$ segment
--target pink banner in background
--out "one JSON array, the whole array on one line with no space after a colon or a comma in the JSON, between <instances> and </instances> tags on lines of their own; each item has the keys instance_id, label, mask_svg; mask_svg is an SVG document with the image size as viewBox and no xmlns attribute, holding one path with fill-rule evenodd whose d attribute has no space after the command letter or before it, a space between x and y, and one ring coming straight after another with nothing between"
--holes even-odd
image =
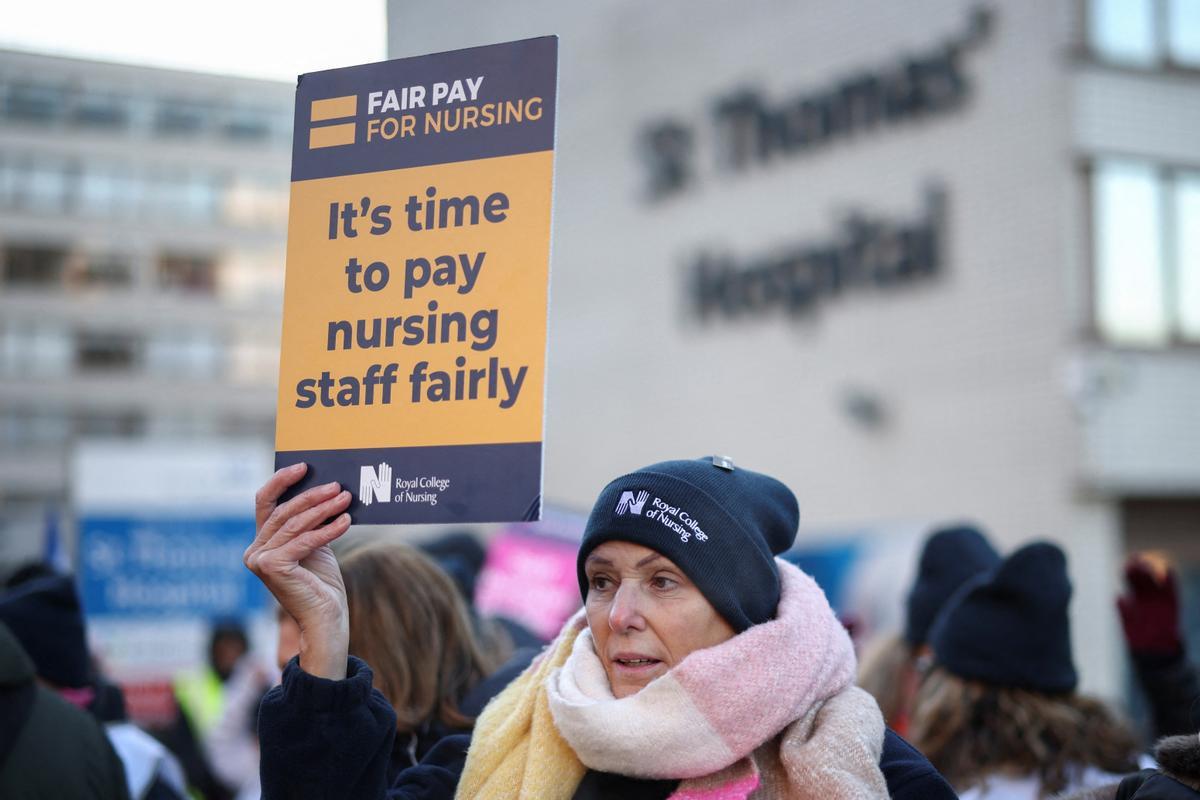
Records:
<instances>
[{"instance_id":1,"label":"pink banner in background","mask_svg":"<svg viewBox=\"0 0 1200 800\"><path fill-rule=\"evenodd\" d=\"M545 523L511 528L496 535L489 543L487 559L476 588L476 605L481 614L507 617L521 623L537 635L547 640L553 638L563 624L581 603L575 568L578 541L564 536L550 536L527 532L531 528L536 529ZM583 527L580 517L579 530Z\"/></svg>"}]
</instances>

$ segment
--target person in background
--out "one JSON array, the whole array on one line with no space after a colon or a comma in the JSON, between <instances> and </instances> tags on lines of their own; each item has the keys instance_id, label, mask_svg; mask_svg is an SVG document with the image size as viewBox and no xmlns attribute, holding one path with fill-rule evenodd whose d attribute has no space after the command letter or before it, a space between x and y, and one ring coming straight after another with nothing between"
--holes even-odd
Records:
<instances>
[{"instance_id":1,"label":"person in background","mask_svg":"<svg viewBox=\"0 0 1200 800\"><path fill-rule=\"evenodd\" d=\"M77 798L91 800L128 800L130 796L125 769L101 725L96 720L51 689L38 683L34 664L8 627L0 621L0 798Z\"/></svg>"},{"instance_id":2,"label":"person in background","mask_svg":"<svg viewBox=\"0 0 1200 800\"><path fill-rule=\"evenodd\" d=\"M539 649L547 643L515 620L502 616L481 616L475 605L475 589L479 575L486 562L486 550L476 536L465 530L457 530L421 543L419 548L429 556L451 577L462 594L483 647L496 662L503 663L525 648Z\"/></svg>"},{"instance_id":3,"label":"person in background","mask_svg":"<svg viewBox=\"0 0 1200 800\"><path fill-rule=\"evenodd\" d=\"M1057 793L1104 785L1134 768L1137 748L1133 734L1101 701L1076 694L1077 676L1071 652L1068 610L1071 594L1064 553L1050 543L1034 543L1017 550L998 566L963 585L938 616L929 633L934 666L922 682L916 698L911 730L913 740L965 800L1036 800Z\"/></svg>"},{"instance_id":4,"label":"person in background","mask_svg":"<svg viewBox=\"0 0 1200 800\"><path fill-rule=\"evenodd\" d=\"M223 710L225 685L232 675L235 666L248 651L249 643L242 621L232 618L220 618L212 622L208 650L208 663L198 670L178 676L174 683L175 696L194 734L202 740L206 740L219 719Z\"/></svg>"},{"instance_id":5,"label":"person in background","mask_svg":"<svg viewBox=\"0 0 1200 800\"><path fill-rule=\"evenodd\" d=\"M249 652L239 660L226 684L222 714L206 739L206 746L215 776L234 791L236 800L256 800L260 797L259 754L257 727L259 705L266 692L279 681L278 671L260 661L256 654Z\"/></svg>"},{"instance_id":6,"label":"person in background","mask_svg":"<svg viewBox=\"0 0 1200 800\"><path fill-rule=\"evenodd\" d=\"M476 637L466 605L450 577L414 546L391 540L378 540L349 549L339 560L349 607L349 652L373 666L373 684L388 701L396 715L396 733L388 778L391 784L400 770L416 766L440 740L451 734L469 732L476 716L490 697L476 698L472 693L497 666L486 654Z\"/></svg>"},{"instance_id":7,"label":"person in background","mask_svg":"<svg viewBox=\"0 0 1200 800\"><path fill-rule=\"evenodd\" d=\"M206 800L231 800L236 792L218 776L212 764L208 743L226 705L225 686L232 674L235 665L248 649L249 644L242 621L233 618L218 618L211 622L206 662L198 669L177 675L173 683L174 697L177 711L171 724L155 731L155 735L179 758L190 786Z\"/></svg>"},{"instance_id":8,"label":"person in background","mask_svg":"<svg viewBox=\"0 0 1200 800\"><path fill-rule=\"evenodd\" d=\"M130 796L136 799L179 800L186 796L183 772L178 762L159 742L127 720L120 689L93 672L87 648L85 622L74 582L70 576L57 574L47 568L20 570L9 580L10 588L0 598L0 621L6 624L32 661L38 680L104 724L104 730L124 767Z\"/></svg>"},{"instance_id":9,"label":"person in background","mask_svg":"<svg viewBox=\"0 0 1200 800\"><path fill-rule=\"evenodd\" d=\"M188 797L186 779L180 763L169 750L128 718L123 693L118 686L109 682L100 675L95 680L96 697L89 710L104 726L125 766L133 800L181 800Z\"/></svg>"},{"instance_id":10,"label":"person in background","mask_svg":"<svg viewBox=\"0 0 1200 800\"><path fill-rule=\"evenodd\" d=\"M929 629L938 613L957 589L967 581L998 564L1001 558L979 529L971 525L957 524L936 529L925 540L919 560L916 578L907 598L905 628L902 635L886 635L867 646L860 663L857 683L875 697L889 726L902 735L908 734L913 702L924 670L928 666L930 650L927 642Z\"/></svg>"},{"instance_id":11,"label":"person in background","mask_svg":"<svg viewBox=\"0 0 1200 800\"><path fill-rule=\"evenodd\" d=\"M1153 739L1192 733L1200 726L1200 677L1188 658L1179 625L1179 600L1174 571L1166 564L1136 553L1128 557L1124 571L1127 590L1117 601L1123 631L1137 680L1149 703Z\"/></svg>"},{"instance_id":12,"label":"person in background","mask_svg":"<svg viewBox=\"0 0 1200 800\"><path fill-rule=\"evenodd\" d=\"M1149 701L1152 733L1159 740L1150 752L1157 769L1145 769L1107 785L1071 794L1067 800L1200 800L1200 735L1196 734L1200 686L1195 668L1188 661L1179 624L1179 600L1174 572L1165 561L1148 554L1132 553L1125 562L1126 591L1116 600L1127 645L1138 681Z\"/></svg>"},{"instance_id":13,"label":"person in background","mask_svg":"<svg viewBox=\"0 0 1200 800\"><path fill-rule=\"evenodd\" d=\"M1200 800L1200 735L1193 733L1162 738L1152 751L1158 768L1141 770L1116 782L1063 796L1061 800Z\"/></svg>"}]
</instances>

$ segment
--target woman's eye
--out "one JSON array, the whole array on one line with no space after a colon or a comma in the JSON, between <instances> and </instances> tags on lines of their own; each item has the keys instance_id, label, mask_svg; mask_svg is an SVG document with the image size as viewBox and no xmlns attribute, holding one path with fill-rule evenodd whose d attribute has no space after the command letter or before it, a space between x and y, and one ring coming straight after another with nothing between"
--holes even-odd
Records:
<instances>
[{"instance_id":1,"label":"woman's eye","mask_svg":"<svg viewBox=\"0 0 1200 800\"><path fill-rule=\"evenodd\" d=\"M660 590L668 590L674 588L677 584L677 582L670 578L665 576L656 576L650 581L653 588Z\"/></svg>"},{"instance_id":2,"label":"woman's eye","mask_svg":"<svg viewBox=\"0 0 1200 800\"><path fill-rule=\"evenodd\" d=\"M590 584L591 588L600 591L601 591L609 587L609 580L606 576L600 575L596 575L591 578Z\"/></svg>"}]
</instances>

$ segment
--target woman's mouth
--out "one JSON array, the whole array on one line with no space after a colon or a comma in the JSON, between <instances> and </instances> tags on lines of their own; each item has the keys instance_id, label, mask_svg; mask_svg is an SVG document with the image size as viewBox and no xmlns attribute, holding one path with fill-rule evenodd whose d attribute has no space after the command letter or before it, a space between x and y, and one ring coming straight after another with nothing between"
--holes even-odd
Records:
<instances>
[{"instance_id":1,"label":"woman's mouth","mask_svg":"<svg viewBox=\"0 0 1200 800\"><path fill-rule=\"evenodd\" d=\"M639 672L648 670L658 665L663 664L661 660L638 654L621 654L614 657L612 661L617 667L623 671Z\"/></svg>"}]
</instances>

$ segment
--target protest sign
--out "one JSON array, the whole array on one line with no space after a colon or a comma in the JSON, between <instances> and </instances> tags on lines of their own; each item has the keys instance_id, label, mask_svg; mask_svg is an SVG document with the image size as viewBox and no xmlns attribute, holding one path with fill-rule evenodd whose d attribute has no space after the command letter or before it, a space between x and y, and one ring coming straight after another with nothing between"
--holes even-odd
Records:
<instances>
[{"instance_id":1,"label":"protest sign","mask_svg":"<svg viewBox=\"0 0 1200 800\"><path fill-rule=\"evenodd\" d=\"M298 489L335 480L356 495L350 511L355 523L426 523L537 519L540 509L544 379L558 39L546 37L301 75L297 91L276 441L276 467L303 461L310 467Z\"/></svg>"}]
</instances>

